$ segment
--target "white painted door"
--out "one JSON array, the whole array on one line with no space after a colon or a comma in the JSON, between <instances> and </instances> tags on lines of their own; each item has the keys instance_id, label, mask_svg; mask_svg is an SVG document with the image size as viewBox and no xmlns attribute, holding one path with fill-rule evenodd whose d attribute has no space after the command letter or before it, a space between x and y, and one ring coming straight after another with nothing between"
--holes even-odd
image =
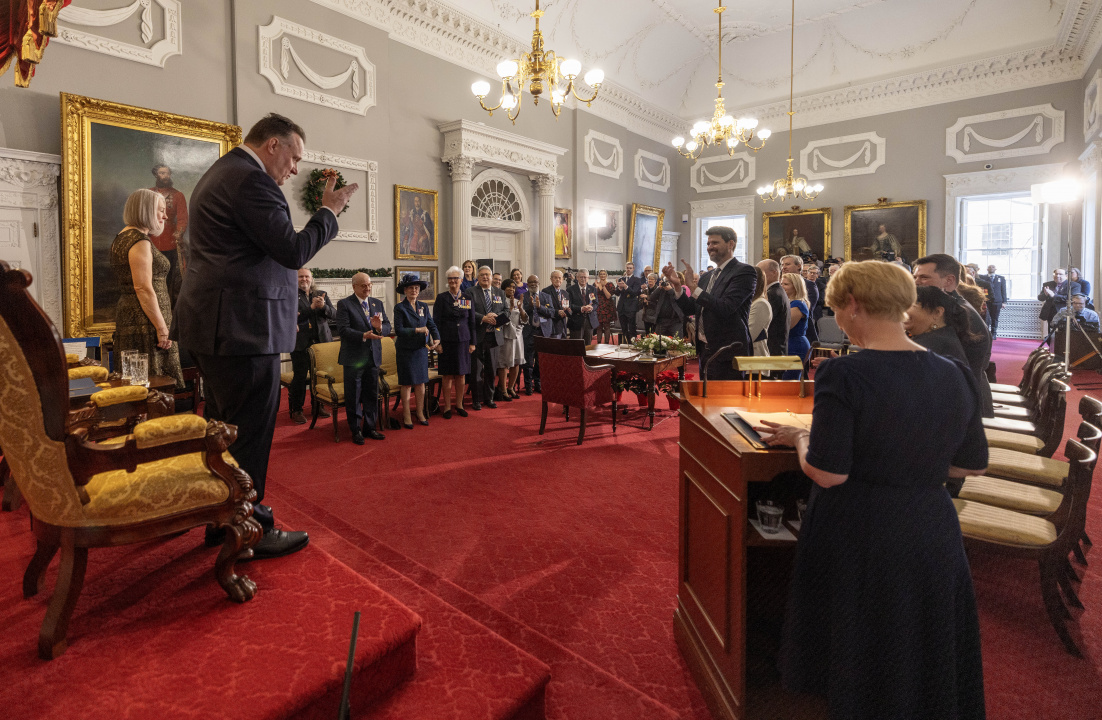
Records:
<instances>
[{"instance_id":1,"label":"white painted door","mask_svg":"<svg viewBox=\"0 0 1102 720\"><path fill-rule=\"evenodd\" d=\"M507 277L515 262L516 242L516 233L511 233L477 230L472 230L472 246L474 253L474 259L492 259L494 271L502 273L503 277Z\"/></svg>"}]
</instances>

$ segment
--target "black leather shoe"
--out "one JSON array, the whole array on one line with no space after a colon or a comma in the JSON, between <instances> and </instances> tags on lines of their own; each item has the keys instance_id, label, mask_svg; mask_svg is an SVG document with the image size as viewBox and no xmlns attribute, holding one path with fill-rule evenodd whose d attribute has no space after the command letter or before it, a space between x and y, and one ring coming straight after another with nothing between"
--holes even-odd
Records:
<instances>
[{"instance_id":1,"label":"black leather shoe","mask_svg":"<svg viewBox=\"0 0 1102 720\"><path fill-rule=\"evenodd\" d=\"M427 426L429 425L429 421L427 419L423 420L418 419L416 422L420 425L428 427Z\"/></svg>"},{"instance_id":2,"label":"black leather shoe","mask_svg":"<svg viewBox=\"0 0 1102 720\"><path fill-rule=\"evenodd\" d=\"M475 411L480 411L482 408L481 403L472 403L472 410Z\"/></svg>"},{"instance_id":3,"label":"black leather shoe","mask_svg":"<svg viewBox=\"0 0 1102 720\"><path fill-rule=\"evenodd\" d=\"M288 555L298 551L305 547L309 543L308 533L300 531L285 531L274 528L265 532L262 538L253 549L253 558L239 558L238 562L245 562L251 559L269 559Z\"/></svg>"},{"instance_id":4,"label":"black leather shoe","mask_svg":"<svg viewBox=\"0 0 1102 720\"><path fill-rule=\"evenodd\" d=\"M358 432L352 434L352 439L353 443L357 445L363 445L365 441L364 440L364 435Z\"/></svg>"},{"instance_id":5,"label":"black leather shoe","mask_svg":"<svg viewBox=\"0 0 1102 720\"><path fill-rule=\"evenodd\" d=\"M487 402L484 404L491 409L496 409L497 405L495 401L491 400Z\"/></svg>"},{"instance_id":6,"label":"black leather shoe","mask_svg":"<svg viewBox=\"0 0 1102 720\"><path fill-rule=\"evenodd\" d=\"M374 440L385 440L385 435L381 432L377 430L370 430L365 433L365 436L370 438Z\"/></svg>"},{"instance_id":7,"label":"black leather shoe","mask_svg":"<svg viewBox=\"0 0 1102 720\"><path fill-rule=\"evenodd\" d=\"M402 426L406 429L413 429L413 424L409 423L404 423L403 421Z\"/></svg>"},{"instance_id":8,"label":"black leather shoe","mask_svg":"<svg viewBox=\"0 0 1102 720\"><path fill-rule=\"evenodd\" d=\"M468 417L468 413L462 408L457 407L454 411L459 417Z\"/></svg>"},{"instance_id":9,"label":"black leather shoe","mask_svg":"<svg viewBox=\"0 0 1102 720\"><path fill-rule=\"evenodd\" d=\"M499 398L499 400L507 402L511 402L513 399L512 395L506 394Z\"/></svg>"},{"instance_id":10,"label":"black leather shoe","mask_svg":"<svg viewBox=\"0 0 1102 720\"><path fill-rule=\"evenodd\" d=\"M531 387L527 387L523 393L527 396L532 396L533 394L533 390Z\"/></svg>"},{"instance_id":11,"label":"black leather shoe","mask_svg":"<svg viewBox=\"0 0 1102 720\"><path fill-rule=\"evenodd\" d=\"M447 410L442 412L442 415L443 419L450 419L452 416L452 412L451 410Z\"/></svg>"},{"instance_id":12,"label":"black leather shoe","mask_svg":"<svg viewBox=\"0 0 1102 720\"><path fill-rule=\"evenodd\" d=\"M302 410L298 411L293 411L290 416L292 421L297 424L305 424L308 422L304 416Z\"/></svg>"}]
</instances>

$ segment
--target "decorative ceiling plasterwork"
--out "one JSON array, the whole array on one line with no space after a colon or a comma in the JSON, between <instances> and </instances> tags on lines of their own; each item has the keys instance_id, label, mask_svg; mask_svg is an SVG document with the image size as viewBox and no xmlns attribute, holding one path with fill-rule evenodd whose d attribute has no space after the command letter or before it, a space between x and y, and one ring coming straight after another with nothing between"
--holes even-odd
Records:
<instances>
[{"instance_id":1,"label":"decorative ceiling plasterwork","mask_svg":"<svg viewBox=\"0 0 1102 720\"><path fill-rule=\"evenodd\" d=\"M604 134L591 129L584 138L584 158L590 173L596 174L616 179L621 177L624 167L624 153L619 140L615 137Z\"/></svg>"},{"instance_id":2,"label":"decorative ceiling plasterwork","mask_svg":"<svg viewBox=\"0 0 1102 720\"><path fill-rule=\"evenodd\" d=\"M756 178L756 158L745 151L732 156L722 155L698 159L690 169L690 179L692 187L698 192L702 193L745 188Z\"/></svg>"},{"instance_id":3,"label":"decorative ceiling plasterwork","mask_svg":"<svg viewBox=\"0 0 1102 720\"><path fill-rule=\"evenodd\" d=\"M135 0L127 5L115 9L97 10L70 5L61 10L58 16L58 34L54 41L126 60L160 67L164 67L169 57L182 54L181 17L182 10L180 0ZM138 24L141 44L129 43L77 29L71 26L90 27L109 27L118 25L129 20L140 9ZM161 28L155 30L152 8L153 1L160 7ZM161 38L150 45L155 37Z\"/></svg>"},{"instance_id":4,"label":"decorative ceiling plasterwork","mask_svg":"<svg viewBox=\"0 0 1102 720\"><path fill-rule=\"evenodd\" d=\"M568 151L564 148L537 141L512 133L501 131L469 120L459 120L441 124L437 126L444 137L444 150L441 160L450 163L459 158L468 158L474 161L514 171L543 175L556 175L558 158Z\"/></svg>"},{"instance_id":5,"label":"decorative ceiling plasterwork","mask_svg":"<svg viewBox=\"0 0 1102 720\"><path fill-rule=\"evenodd\" d=\"M875 132L868 132L859 134L816 140L811 142L800 151L800 173L810 180L815 180L871 174L886 163L886 140ZM822 150L831 147L841 147L845 149L832 153L833 157L828 157Z\"/></svg>"},{"instance_id":6,"label":"decorative ceiling plasterwork","mask_svg":"<svg viewBox=\"0 0 1102 720\"><path fill-rule=\"evenodd\" d=\"M1092 79L1085 89L1084 96L1083 114L1084 140L1088 141L1102 129L1102 69L1096 71Z\"/></svg>"},{"instance_id":7,"label":"decorative ceiling plasterwork","mask_svg":"<svg viewBox=\"0 0 1102 720\"><path fill-rule=\"evenodd\" d=\"M302 161L325 167L334 167L363 172L367 175L366 195L368 204L367 213L368 227L366 231L340 230L336 236L337 240L379 243L378 216L378 173L379 167L377 162L358 158L319 151L306 150L303 155Z\"/></svg>"},{"instance_id":8,"label":"decorative ceiling plasterwork","mask_svg":"<svg viewBox=\"0 0 1102 720\"><path fill-rule=\"evenodd\" d=\"M635 178L638 186L667 193L671 183L671 175L669 161L664 156L641 149L636 152L634 160Z\"/></svg>"},{"instance_id":9,"label":"decorative ceiling plasterwork","mask_svg":"<svg viewBox=\"0 0 1102 720\"><path fill-rule=\"evenodd\" d=\"M961 163L1043 154L1064 140L1064 111L1055 109L1051 104L1046 104L1001 111L959 118L955 124L946 130L946 155ZM982 132L998 132L1002 137L987 137L979 130L986 124L994 124L991 129ZM1018 118L1023 119L1011 128L1001 127L1003 121Z\"/></svg>"}]
</instances>

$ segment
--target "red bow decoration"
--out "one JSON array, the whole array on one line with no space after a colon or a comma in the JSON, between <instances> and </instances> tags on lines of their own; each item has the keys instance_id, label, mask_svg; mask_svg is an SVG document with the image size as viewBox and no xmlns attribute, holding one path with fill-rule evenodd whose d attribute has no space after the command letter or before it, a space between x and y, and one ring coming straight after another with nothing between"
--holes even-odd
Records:
<instances>
[{"instance_id":1,"label":"red bow decoration","mask_svg":"<svg viewBox=\"0 0 1102 720\"><path fill-rule=\"evenodd\" d=\"M0 5L0 77L4 74L9 66L14 66L15 86L28 87L35 72L35 66L42 60L49 38L57 36L57 18L60 11L70 4L73 0L11 0Z\"/></svg>"}]
</instances>

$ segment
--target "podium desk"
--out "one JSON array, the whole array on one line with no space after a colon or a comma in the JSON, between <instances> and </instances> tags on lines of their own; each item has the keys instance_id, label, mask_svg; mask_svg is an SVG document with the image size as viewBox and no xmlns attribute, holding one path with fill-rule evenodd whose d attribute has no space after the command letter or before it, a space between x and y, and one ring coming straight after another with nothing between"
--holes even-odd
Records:
<instances>
[{"instance_id":1,"label":"podium desk","mask_svg":"<svg viewBox=\"0 0 1102 720\"><path fill-rule=\"evenodd\" d=\"M682 382L679 449L679 574L677 607L674 617L675 640L716 718L746 720L747 546L782 544L762 537L749 523L748 484L769 481L779 474L800 469L795 450L758 448L721 415L737 407L762 412L812 413L813 384L807 383L807 397L799 398L799 381L761 382L762 397L746 397L749 381L709 381L705 399L702 382Z\"/></svg>"}]
</instances>

